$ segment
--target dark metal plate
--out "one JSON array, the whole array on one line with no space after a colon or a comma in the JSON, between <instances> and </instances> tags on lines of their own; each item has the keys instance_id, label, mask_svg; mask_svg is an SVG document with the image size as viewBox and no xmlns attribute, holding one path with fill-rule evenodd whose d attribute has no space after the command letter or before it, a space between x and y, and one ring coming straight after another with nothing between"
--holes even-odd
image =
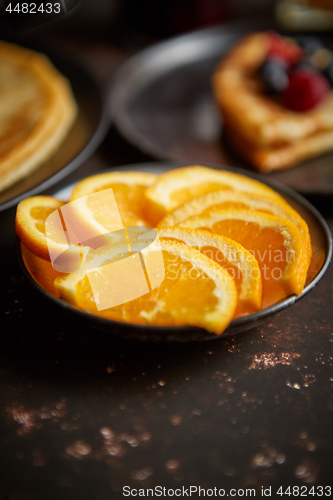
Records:
<instances>
[{"instance_id":1,"label":"dark metal plate","mask_svg":"<svg viewBox=\"0 0 333 500\"><path fill-rule=\"evenodd\" d=\"M213 97L210 85L211 75L217 63L239 39L249 32L274 28L273 20L260 18L259 19L243 21L228 25L201 30L157 44L139 53L128 60L116 74L111 95L109 108L114 118L116 127L131 142L140 149L156 158L205 164L230 165L251 169L245 162L234 154L222 137L222 124ZM291 169L270 174L269 178L277 180L304 194L333 194L333 154L328 154L305 162ZM327 35L323 41L327 47L332 46L332 39ZM229 96L236 100L238 96Z\"/></svg>"},{"instance_id":2,"label":"dark metal plate","mask_svg":"<svg viewBox=\"0 0 333 500\"><path fill-rule=\"evenodd\" d=\"M72 86L73 92L78 105L78 116L67 137L53 156L38 169L0 194L0 211L5 210L19 202L23 198L37 194L49 188L78 168L94 151L98 147L106 132L109 119L105 110L103 93L91 75L75 61L71 60L59 55L46 52L48 56L59 71L68 78Z\"/></svg>"},{"instance_id":3,"label":"dark metal plate","mask_svg":"<svg viewBox=\"0 0 333 500\"><path fill-rule=\"evenodd\" d=\"M307 284L301 296L292 296L272 306L257 313L236 319L229 326L222 335L224 337L237 334L251 329L264 323L269 316L291 305L301 298L315 286L324 274L331 260L332 247L330 231L325 221L319 213L310 203L297 193L290 189L256 174L251 173L250 177L257 179L269 185L282 195L291 206L300 213L307 223L309 227L313 249L313 254L308 274ZM30 275L28 257L25 252L25 260L22 255L22 250L18 241L18 256L21 267L28 281L34 286L45 296L49 298L64 311L96 328L108 333L135 340L141 340L163 342L181 342L216 339L221 337L211 334L200 328L186 327L159 327L128 324L114 321L98 317L76 308L46 292L35 280L32 272ZM132 170L151 172L159 174L180 166L175 164L161 162L130 165L116 168L121 171ZM67 200L73 185L54 193L55 197ZM243 174L247 174L242 169L230 168L230 170Z\"/></svg>"}]
</instances>

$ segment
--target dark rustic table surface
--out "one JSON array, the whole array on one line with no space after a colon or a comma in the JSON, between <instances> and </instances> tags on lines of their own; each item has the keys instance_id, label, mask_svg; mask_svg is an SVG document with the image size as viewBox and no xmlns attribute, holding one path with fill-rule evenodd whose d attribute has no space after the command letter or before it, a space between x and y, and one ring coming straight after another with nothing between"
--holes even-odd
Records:
<instances>
[{"instance_id":1,"label":"dark rustic table surface","mask_svg":"<svg viewBox=\"0 0 333 500\"><path fill-rule=\"evenodd\" d=\"M66 315L40 295L24 280L16 260L14 226L15 209L1 214L0 262L1 274L0 327L1 331L0 362L0 499L49 500L57 499L103 500L123 498L124 485L137 490L158 487L173 488L185 498L190 486L223 491L230 496L238 490L236 497L246 496L246 489L254 489L257 497L263 496L262 489L273 498L287 498L289 485L294 496L328 497L333 481L332 467L333 369L333 269L331 265L318 286L293 306L272 317L263 327L230 338L190 344L154 344L127 341L92 329ZM111 129L97 152L62 184L105 168L148 160L123 140ZM104 83L124 56L107 46L81 51L81 56ZM314 202L333 229L330 200L317 198ZM192 489L192 498L199 498Z\"/></svg>"}]
</instances>

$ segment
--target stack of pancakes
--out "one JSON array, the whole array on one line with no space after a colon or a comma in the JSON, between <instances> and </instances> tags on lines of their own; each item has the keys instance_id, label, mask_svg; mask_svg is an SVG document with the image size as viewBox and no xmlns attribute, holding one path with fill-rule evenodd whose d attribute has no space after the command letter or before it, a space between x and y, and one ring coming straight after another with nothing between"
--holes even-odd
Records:
<instances>
[{"instance_id":1,"label":"stack of pancakes","mask_svg":"<svg viewBox=\"0 0 333 500\"><path fill-rule=\"evenodd\" d=\"M329 93L328 97L316 107L306 112L295 112L287 109L275 99L265 94L258 75L258 70L266 58L268 47L268 35L264 33L256 33L249 35L236 45L226 57L218 65L213 75L212 80L213 91L223 117L226 134L236 150L261 172L268 172L290 167L305 159L333 150L333 92Z\"/></svg>"},{"instance_id":2,"label":"stack of pancakes","mask_svg":"<svg viewBox=\"0 0 333 500\"><path fill-rule=\"evenodd\" d=\"M0 192L19 180L25 177L51 157L58 148L68 133L75 119L77 112L77 107L68 81L59 73L45 56L33 51L8 43L0 42Z\"/></svg>"}]
</instances>

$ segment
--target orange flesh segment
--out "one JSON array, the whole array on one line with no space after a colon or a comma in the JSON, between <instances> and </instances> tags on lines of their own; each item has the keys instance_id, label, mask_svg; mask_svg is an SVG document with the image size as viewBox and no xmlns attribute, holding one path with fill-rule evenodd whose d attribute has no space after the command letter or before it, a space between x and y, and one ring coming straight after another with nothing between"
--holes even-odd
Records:
<instances>
[{"instance_id":1,"label":"orange flesh segment","mask_svg":"<svg viewBox=\"0 0 333 500\"><path fill-rule=\"evenodd\" d=\"M234 280L238 291L240 296L241 291L241 287L243 280L243 276L238 267L227 260L220 249L209 245L200 246L195 245L191 245L191 247L198 250L205 255L216 262L227 270ZM253 313L258 311L258 307L257 307L251 302L238 300L238 302L234 318ZM173 241L179 241L182 239L173 238L167 235L167 239Z\"/></svg>"},{"instance_id":2,"label":"orange flesh segment","mask_svg":"<svg viewBox=\"0 0 333 500\"><path fill-rule=\"evenodd\" d=\"M263 307L267 307L287 296L286 292L278 281L282 274L286 266L286 256L287 252L283 243L284 241L283 236L278 232L270 228L262 228L256 223L237 220L224 220L214 224L210 229L214 233L223 235L235 240L250 251L251 251L258 262L261 271L263 290Z\"/></svg>"},{"instance_id":3,"label":"orange flesh segment","mask_svg":"<svg viewBox=\"0 0 333 500\"><path fill-rule=\"evenodd\" d=\"M231 190L230 187L222 184L210 182L205 182L198 184L194 184L186 188L176 190L170 194L170 200L177 201L178 205L182 204L191 199L210 192L217 190Z\"/></svg>"},{"instance_id":4,"label":"orange flesh segment","mask_svg":"<svg viewBox=\"0 0 333 500\"><path fill-rule=\"evenodd\" d=\"M54 208L44 207L33 207L30 211L30 216L36 221L35 224L37 228L41 233L45 234L45 222L48 216L55 210Z\"/></svg>"},{"instance_id":5,"label":"orange flesh segment","mask_svg":"<svg viewBox=\"0 0 333 500\"><path fill-rule=\"evenodd\" d=\"M98 310L95 303L92 290L87 275L70 274L63 278L57 279L55 284L62 298L81 309L88 310L101 317L138 324L149 324L159 326L197 326L220 335L233 318L236 309L238 297L235 282L223 268L196 250L178 242L161 241L165 272L165 276L162 282L153 290L139 297L116 306ZM105 293L111 297L118 292L118 282L106 281L107 285ZM108 268L103 272L103 266L97 274L107 278ZM104 289L98 289L98 295L104 294Z\"/></svg>"},{"instance_id":6,"label":"orange flesh segment","mask_svg":"<svg viewBox=\"0 0 333 500\"><path fill-rule=\"evenodd\" d=\"M21 241L31 252L45 260L49 260L50 258L49 254L48 241L45 235L45 222L49 215L50 215L64 205L66 204L50 196L36 196L22 200L17 207L15 222L15 230ZM60 228L56 228L57 230L62 231L62 227ZM58 241L52 240L56 243Z\"/></svg>"},{"instance_id":7,"label":"orange flesh segment","mask_svg":"<svg viewBox=\"0 0 333 500\"><path fill-rule=\"evenodd\" d=\"M220 250L216 248L209 246L200 247L200 251L210 258L224 267L232 277L235 281L237 289L240 291L243 280L243 276L238 267L233 264L225 258ZM251 303L247 302L243 302L239 300L237 306L235 314L234 319L241 316L257 312L258 309Z\"/></svg>"},{"instance_id":8,"label":"orange flesh segment","mask_svg":"<svg viewBox=\"0 0 333 500\"><path fill-rule=\"evenodd\" d=\"M217 211L221 209L226 209L230 208L235 209L248 209L248 205L245 204L241 202L237 202L227 201L229 202L225 202L214 205L203 210L202 214L200 215L207 215L213 211ZM304 252L307 256L310 264L312 253L311 243L309 241L309 245L306 245L306 243L304 240L305 247L305 251ZM266 209L256 208L256 211L263 213L269 214L273 214L272 210ZM309 239L310 241L310 236Z\"/></svg>"},{"instance_id":9,"label":"orange flesh segment","mask_svg":"<svg viewBox=\"0 0 333 500\"><path fill-rule=\"evenodd\" d=\"M131 186L124 184L117 183L115 184L110 184L103 186L103 189L108 189L112 188L123 223L127 225L135 225L139 219L145 220L143 209L144 205L144 193L147 187L148 186L136 185ZM97 213L96 201L91 201L95 199L92 197L88 202L88 206L92 211L93 213ZM105 221L105 215L94 216L98 222L103 225ZM100 190L96 190L92 192L97 192Z\"/></svg>"},{"instance_id":10,"label":"orange flesh segment","mask_svg":"<svg viewBox=\"0 0 333 500\"><path fill-rule=\"evenodd\" d=\"M148 294L126 303L120 306L98 311L95 304L88 279L86 278L79 283L78 296L82 307L91 310L96 314L105 318L123 320L138 324L147 324L147 316L155 310L157 304L161 299L168 308L179 309L180 303L182 308L187 308L192 309L191 314L197 309L197 315L201 316L204 311L209 311L213 309L217 302L217 298L211 297L209 304L205 303L205 296L210 295L215 286L214 282L207 278L202 280L190 262L177 258L173 255L163 250L164 265L167 270L169 268L170 274L166 276L161 285ZM176 318L168 312L158 310L154 316L154 325L174 326L178 326L186 324L181 318ZM193 293L189 294L188 281L189 273L191 273L191 280L196 281ZM141 314L142 310L146 313L146 317Z\"/></svg>"},{"instance_id":11,"label":"orange flesh segment","mask_svg":"<svg viewBox=\"0 0 333 500\"><path fill-rule=\"evenodd\" d=\"M283 199L273 199L263 195L226 190L218 190L194 198L183 204L167 215L159 222L159 227L168 227L176 225L189 218L198 215L204 216L214 212L218 212L222 210L240 210L244 209L251 210L265 214L270 214L278 217L287 219L297 226L302 238L302 251L309 264L311 262L312 250L311 240L308 227L306 223L298 213Z\"/></svg>"},{"instance_id":12,"label":"orange flesh segment","mask_svg":"<svg viewBox=\"0 0 333 500\"><path fill-rule=\"evenodd\" d=\"M169 213L186 202L200 196L213 192L222 190L227 192L234 191L261 194L273 199L282 201L282 198L272 189L260 182L240 174L236 174L229 171L213 169L197 165L194 165L169 171L159 176L155 183L148 188L145 194L147 201L147 205L146 210L151 209L151 218L156 224Z\"/></svg>"},{"instance_id":13,"label":"orange flesh segment","mask_svg":"<svg viewBox=\"0 0 333 500\"><path fill-rule=\"evenodd\" d=\"M55 279L64 275L56 271L55 271L51 263L35 255L31 252L22 244L21 245L22 257L27 268L29 272L34 279L42 288L55 297L59 297L58 291L54 284Z\"/></svg>"}]
</instances>

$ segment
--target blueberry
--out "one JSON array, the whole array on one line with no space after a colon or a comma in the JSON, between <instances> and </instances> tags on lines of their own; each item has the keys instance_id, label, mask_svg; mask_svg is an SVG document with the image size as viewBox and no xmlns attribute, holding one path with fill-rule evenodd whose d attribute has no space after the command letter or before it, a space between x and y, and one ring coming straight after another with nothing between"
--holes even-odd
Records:
<instances>
[{"instance_id":1,"label":"blueberry","mask_svg":"<svg viewBox=\"0 0 333 500\"><path fill-rule=\"evenodd\" d=\"M324 47L322 42L321 41L321 40L314 36L297 36L296 40L299 46L310 54L312 54L318 50L323 48Z\"/></svg>"},{"instance_id":2,"label":"blueberry","mask_svg":"<svg viewBox=\"0 0 333 500\"><path fill-rule=\"evenodd\" d=\"M288 84L288 76L287 72L288 68L285 62L279 58L273 57L266 60L262 65L260 69L260 76L266 92L272 94L281 92L287 88Z\"/></svg>"}]
</instances>

